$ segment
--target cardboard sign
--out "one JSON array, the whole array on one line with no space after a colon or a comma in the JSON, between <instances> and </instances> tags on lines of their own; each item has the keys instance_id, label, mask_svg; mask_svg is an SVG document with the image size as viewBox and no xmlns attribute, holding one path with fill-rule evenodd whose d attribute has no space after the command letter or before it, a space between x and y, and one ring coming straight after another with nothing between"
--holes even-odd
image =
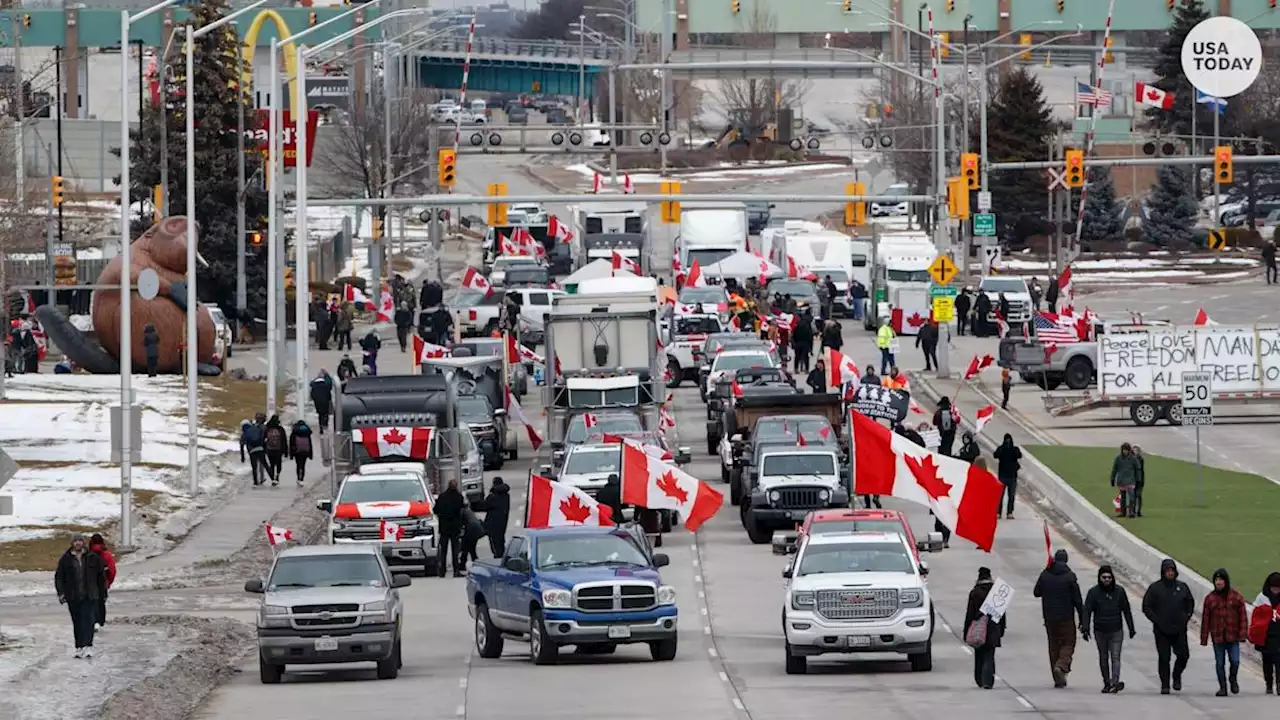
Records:
<instances>
[{"instance_id":1,"label":"cardboard sign","mask_svg":"<svg viewBox=\"0 0 1280 720\"><path fill-rule=\"evenodd\" d=\"M992 588L980 608L980 612L990 616L992 622L999 622L1011 604L1015 591L1013 587L1000 578L996 578Z\"/></svg>"}]
</instances>

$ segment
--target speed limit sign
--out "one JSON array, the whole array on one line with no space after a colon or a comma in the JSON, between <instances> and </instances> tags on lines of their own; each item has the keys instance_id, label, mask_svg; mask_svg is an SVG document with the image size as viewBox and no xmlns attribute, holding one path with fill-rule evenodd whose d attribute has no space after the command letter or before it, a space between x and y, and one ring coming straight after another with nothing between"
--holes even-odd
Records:
<instances>
[{"instance_id":1,"label":"speed limit sign","mask_svg":"<svg viewBox=\"0 0 1280 720\"><path fill-rule=\"evenodd\" d=\"M1212 373L1195 371L1182 373L1181 377L1182 395L1181 393L1182 421L1183 425L1213 425Z\"/></svg>"}]
</instances>

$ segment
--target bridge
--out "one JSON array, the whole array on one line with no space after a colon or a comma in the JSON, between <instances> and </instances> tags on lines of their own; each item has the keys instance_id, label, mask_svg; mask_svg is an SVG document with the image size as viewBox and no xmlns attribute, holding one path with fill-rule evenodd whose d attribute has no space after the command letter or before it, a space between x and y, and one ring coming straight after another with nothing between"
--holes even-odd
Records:
<instances>
[{"instance_id":1,"label":"bridge","mask_svg":"<svg viewBox=\"0 0 1280 720\"><path fill-rule=\"evenodd\" d=\"M502 38L477 38L472 46L470 74L468 80L468 89L491 92L537 92L554 95L573 96L578 94L580 75L585 77L584 97L594 97L595 77L620 60L620 50L596 44L581 44L570 42L517 40ZM457 89L461 84L463 65L467 56L465 38L442 38L428 43L412 53L418 69L419 83L424 87Z\"/></svg>"}]
</instances>

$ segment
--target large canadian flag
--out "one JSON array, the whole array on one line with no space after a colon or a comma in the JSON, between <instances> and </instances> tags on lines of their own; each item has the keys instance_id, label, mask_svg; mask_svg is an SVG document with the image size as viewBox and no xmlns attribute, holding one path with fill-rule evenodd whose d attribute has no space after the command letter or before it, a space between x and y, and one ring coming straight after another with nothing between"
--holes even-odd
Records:
<instances>
[{"instance_id":1,"label":"large canadian flag","mask_svg":"<svg viewBox=\"0 0 1280 720\"><path fill-rule=\"evenodd\" d=\"M860 373L855 361L848 356L828 347L827 369L829 374L827 386L837 389L846 383L856 387L860 382Z\"/></svg>"},{"instance_id":2,"label":"large canadian flag","mask_svg":"<svg viewBox=\"0 0 1280 720\"><path fill-rule=\"evenodd\" d=\"M673 510L679 513L687 530L695 533L701 525L716 514L724 500L723 495L704 482L674 466L649 455L639 445L625 440L622 445L622 470L621 474L622 502L627 505L658 510Z\"/></svg>"},{"instance_id":3,"label":"large canadian flag","mask_svg":"<svg viewBox=\"0 0 1280 720\"><path fill-rule=\"evenodd\" d=\"M492 286L488 279L473 267L468 267L464 273L461 283L462 288L484 291L487 295L492 292Z\"/></svg>"},{"instance_id":4,"label":"large canadian flag","mask_svg":"<svg viewBox=\"0 0 1280 720\"><path fill-rule=\"evenodd\" d=\"M433 431L433 427L359 427L359 439L369 456L375 458L394 456L425 460L428 456Z\"/></svg>"},{"instance_id":5,"label":"large canadian flag","mask_svg":"<svg viewBox=\"0 0 1280 720\"><path fill-rule=\"evenodd\" d=\"M856 494L892 496L927 506L941 523L958 535L973 542L981 549L989 552L993 545L1003 486L990 472L960 460L929 451L859 413L851 414L853 464Z\"/></svg>"},{"instance_id":6,"label":"large canadian flag","mask_svg":"<svg viewBox=\"0 0 1280 720\"><path fill-rule=\"evenodd\" d=\"M507 334L507 361L512 364L528 362L545 366L545 358L517 341L515 334Z\"/></svg>"},{"instance_id":7,"label":"large canadian flag","mask_svg":"<svg viewBox=\"0 0 1280 720\"><path fill-rule=\"evenodd\" d=\"M684 282L684 286L689 287L704 287L707 283L702 273L702 269L698 260L694 259Z\"/></svg>"},{"instance_id":8,"label":"large canadian flag","mask_svg":"<svg viewBox=\"0 0 1280 720\"><path fill-rule=\"evenodd\" d=\"M528 509L525 526L530 529L566 526L612 526L616 524L612 517L612 510L608 506L602 505L582 490L570 485L559 483L536 474L530 476L528 492Z\"/></svg>"},{"instance_id":9,"label":"large canadian flag","mask_svg":"<svg viewBox=\"0 0 1280 720\"><path fill-rule=\"evenodd\" d=\"M536 430L528 421L519 402L511 391L508 385L504 390L507 408L511 418L520 423L525 427L526 433L535 452L539 449L543 441L542 437L538 434Z\"/></svg>"},{"instance_id":10,"label":"large canadian flag","mask_svg":"<svg viewBox=\"0 0 1280 720\"><path fill-rule=\"evenodd\" d=\"M787 257L787 277L793 279L802 279L814 281L818 279L816 274L806 268L798 263L789 255Z\"/></svg>"}]
</instances>

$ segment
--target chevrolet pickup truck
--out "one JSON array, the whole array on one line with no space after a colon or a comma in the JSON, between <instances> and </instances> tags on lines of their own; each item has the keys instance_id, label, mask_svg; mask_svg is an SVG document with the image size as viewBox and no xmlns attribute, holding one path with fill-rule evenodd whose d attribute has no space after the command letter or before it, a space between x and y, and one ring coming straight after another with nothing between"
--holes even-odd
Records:
<instances>
[{"instance_id":1,"label":"chevrolet pickup truck","mask_svg":"<svg viewBox=\"0 0 1280 720\"><path fill-rule=\"evenodd\" d=\"M507 638L527 639L533 664L548 665L556 662L561 646L574 645L580 654L610 654L621 644L647 644L653 661L672 661L677 654L677 613L675 589L662 583L658 570L670 563L666 554L652 553L641 531L631 526L614 527L561 527L524 531L510 539L501 559L472 562L467 578L468 611L473 620L476 651L484 659L500 658Z\"/></svg>"}]
</instances>

